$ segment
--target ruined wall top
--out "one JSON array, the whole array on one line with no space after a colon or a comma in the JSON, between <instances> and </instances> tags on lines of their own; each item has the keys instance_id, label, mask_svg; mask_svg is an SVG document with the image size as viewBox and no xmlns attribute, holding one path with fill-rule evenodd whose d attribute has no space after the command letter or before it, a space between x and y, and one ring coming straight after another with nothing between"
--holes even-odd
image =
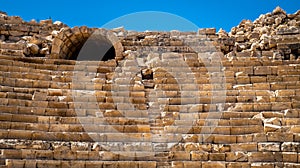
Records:
<instances>
[{"instance_id":1,"label":"ruined wall top","mask_svg":"<svg viewBox=\"0 0 300 168\"><path fill-rule=\"evenodd\" d=\"M299 54L300 12L300 10L293 14L287 14L282 8L278 7L270 13L264 14L254 21L244 20L237 26L232 28L229 33L221 29L217 32L215 28L209 28L199 29L198 32L181 32L177 31L165 32L142 32L128 31L123 28L117 28L111 30L120 40L124 48L119 48L126 50L126 45L128 49L133 50L134 46L175 46L180 45L180 39L191 36L203 36L214 42L217 49L222 52L227 57L231 57L247 55L258 57L262 56L263 53L274 59L297 59ZM38 21L32 20L28 23L17 16L9 16L4 12L0 12L0 39L2 51L9 55L27 57L34 57L61 58L67 59L76 52L74 48L81 47L96 28L89 28L85 26L71 28L59 21L54 22L50 19ZM69 38L69 34L76 34L78 31L82 31L82 37L77 37L80 42L74 42L74 40ZM56 47L53 51L52 47Z\"/></svg>"}]
</instances>

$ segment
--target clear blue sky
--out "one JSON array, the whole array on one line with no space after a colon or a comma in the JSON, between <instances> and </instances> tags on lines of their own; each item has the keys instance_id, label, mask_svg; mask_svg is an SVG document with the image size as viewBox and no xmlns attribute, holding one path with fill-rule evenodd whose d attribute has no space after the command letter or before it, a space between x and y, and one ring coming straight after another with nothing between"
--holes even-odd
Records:
<instances>
[{"instance_id":1,"label":"clear blue sky","mask_svg":"<svg viewBox=\"0 0 300 168\"><path fill-rule=\"evenodd\" d=\"M251 0L247 1L243 0L233 0L229 1L219 0L161 0L117 0L105 1L99 0L95 1L87 0L80 1L76 0L71 1L63 0L53 0L49 1L33 0L0 0L0 10L6 12L10 15L17 15L28 21L32 19L41 20L51 17L54 21L59 20L72 27L77 26L86 25L90 27L117 26L123 24L126 29L134 29L140 31L155 29L158 27L151 28L146 24L141 24L158 20L154 24L164 30L171 30L178 26L179 30L189 29L189 27L183 28L175 24L179 21L170 19L154 15L152 21L146 16L141 15L133 17L126 26L126 19L113 24L107 25L108 22L120 17L137 12L150 11L156 11L170 13L184 18L202 28L211 27L222 28L228 31L234 26L238 25L242 19L248 19L253 20L259 17L259 15L272 11L276 6L280 6L288 13L293 13L300 9L300 0ZM152 13L147 13L148 17ZM170 24L162 24L167 22Z\"/></svg>"}]
</instances>

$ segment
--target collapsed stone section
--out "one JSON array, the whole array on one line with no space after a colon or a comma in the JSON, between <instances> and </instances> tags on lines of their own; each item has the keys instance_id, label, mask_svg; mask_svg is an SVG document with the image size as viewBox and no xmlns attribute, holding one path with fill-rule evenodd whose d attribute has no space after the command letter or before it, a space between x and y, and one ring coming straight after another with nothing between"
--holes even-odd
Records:
<instances>
[{"instance_id":1,"label":"collapsed stone section","mask_svg":"<svg viewBox=\"0 0 300 168\"><path fill-rule=\"evenodd\" d=\"M243 20L237 27L233 27L229 34L221 30L218 35L223 38L232 38L235 40L234 47L229 55L235 55L246 54L250 53L252 57L253 56L260 57L258 56L267 55L276 59L293 60L299 58L300 53L299 49L300 43L299 44L300 22L300 11L298 11L294 14L287 14L284 10L278 7L272 12L261 16L253 22L249 20ZM269 52L274 51L276 52Z\"/></svg>"},{"instance_id":2,"label":"collapsed stone section","mask_svg":"<svg viewBox=\"0 0 300 168\"><path fill-rule=\"evenodd\" d=\"M34 20L27 22L23 21L20 17L14 16L7 16L6 13L0 13L0 30L1 34L0 39L0 45L1 47L0 54L23 57L45 57L55 59L77 59L78 56L86 41L90 42L84 46L94 46L106 51L100 51L104 55L103 60L115 59L116 56L119 60L122 56L123 51L122 46L118 41L114 44L110 41L109 37L102 37L102 39L92 40L93 39L88 40L92 36L95 31L101 29L89 28L84 26L79 28L79 27L70 28L59 21L53 23L52 20L41 20L39 24ZM91 60L94 56L89 55L99 51L94 51L96 52L83 53L87 55L86 58L81 57L81 60Z\"/></svg>"},{"instance_id":3,"label":"collapsed stone section","mask_svg":"<svg viewBox=\"0 0 300 168\"><path fill-rule=\"evenodd\" d=\"M0 45L2 45L0 54L7 55L15 56L38 57L46 57L50 54L52 42L56 34L61 28L65 27L67 26L58 21L53 23L52 20L41 20L39 23L34 20L27 22L23 21L21 17L15 16L9 16L5 13L0 13L0 33L1 31L0 40Z\"/></svg>"},{"instance_id":4,"label":"collapsed stone section","mask_svg":"<svg viewBox=\"0 0 300 168\"><path fill-rule=\"evenodd\" d=\"M288 14L278 7L272 12L261 16L253 22L249 20L244 20L236 27L232 28L231 32L228 33L221 29L216 35L215 29L207 29L199 30L198 34L207 36L214 40L216 47L220 49L226 56L231 57L246 55L254 57L260 57L264 55L274 59L297 59L299 56L299 42L298 38L299 30L299 12L292 14ZM0 28L1 34L1 40L3 44L1 51L6 55L19 56L27 56L71 59L75 59L85 42L95 29L84 27L80 28L76 27L71 29L59 21L52 23L52 20L43 20L38 23L34 20L28 23L23 21L20 17L15 16L11 17L2 12L0 19L1 24ZM136 36L130 37L131 32L119 28L113 30L118 36L123 45L126 46L126 41L122 41L123 38L134 40L136 45L148 45L157 46L180 45L180 39L168 38L164 38L160 39L154 35L141 34ZM115 47L117 57L122 57L122 47L119 45L111 44ZM70 33L74 35L69 38ZM172 50L176 52L176 47ZM113 50L111 47L111 54Z\"/></svg>"}]
</instances>

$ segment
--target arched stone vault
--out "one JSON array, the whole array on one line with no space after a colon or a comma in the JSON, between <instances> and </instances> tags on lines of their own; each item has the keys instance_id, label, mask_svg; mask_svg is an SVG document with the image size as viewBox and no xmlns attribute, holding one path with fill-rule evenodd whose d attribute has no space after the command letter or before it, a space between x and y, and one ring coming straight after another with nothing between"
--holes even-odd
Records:
<instances>
[{"instance_id":1,"label":"arched stone vault","mask_svg":"<svg viewBox=\"0 0 300 168\"><path fill-rule=\"evenodd\" d=\"M114 51L116 59L122 59L123 47L120 41L111 31L103 29L92 28L88 28L85 26L81 26L83 27L66 28L62 28L59 33L55 38L52 44L52 49L51 51L50 58L55 59L76 59L81 49L84 45L88 39L96 34L97 36L99 35L106 36L101 39L107 39L100 42L107 43L113 46Z\"/></svg>"}]
</instances>

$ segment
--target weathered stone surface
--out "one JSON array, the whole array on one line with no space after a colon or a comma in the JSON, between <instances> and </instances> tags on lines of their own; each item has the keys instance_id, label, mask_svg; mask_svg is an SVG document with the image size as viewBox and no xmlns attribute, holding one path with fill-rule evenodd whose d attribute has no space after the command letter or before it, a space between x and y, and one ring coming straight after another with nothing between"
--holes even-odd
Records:
<instances>
[{"instance_id":1,"label":"weathered stone surface","mask_svg":"<svg viewBox=\"0 0 300 168\"><path fill-rule=\"evenodd\" d=\"M11 17L0 12L0 42L0 150L0 166L17 167L228 167L299 167L300 115L299 109L300 105L299 77L300 73L299 58L299 12L288 16L279 6L271 13L260 16L256 21L244 20L228 33L221 29L217 34L215 28L201 29L197 32L135 32L117 28L110 31L96 28L80 27L70 28L62 23L49 20L25 22L20 17ZM79 50L95 30L103 34L101 44L111 43L116 52L107 60L85 61L76 61ZM24 58L29 57L42 56L46 58Z\"/></svg>"},{"instance_id":2,"label":"weathered stone surface","mask_svg":"<svg viewBox=\"0 0 300 168\"><path fill-rule=\"evenodd\" d=\"M272 152L270 151L275 152L279 152L280 150L280 143L258 143L258 151L267 152L269 151Z\"/></svg>"},{"instance_id":3,"label":"weathered stone surface","mask_svg":"<svg viewBox=\"0 0 300 168\"><path fill-rule=\"evenodd\" d=\"M34 55L39 53L39 49L40 49L38 45L32 43L28 43L30 44L27 44L28 50L29 48L30 53L27 54L33 54Z\"/></svg>"}]
</instances>

